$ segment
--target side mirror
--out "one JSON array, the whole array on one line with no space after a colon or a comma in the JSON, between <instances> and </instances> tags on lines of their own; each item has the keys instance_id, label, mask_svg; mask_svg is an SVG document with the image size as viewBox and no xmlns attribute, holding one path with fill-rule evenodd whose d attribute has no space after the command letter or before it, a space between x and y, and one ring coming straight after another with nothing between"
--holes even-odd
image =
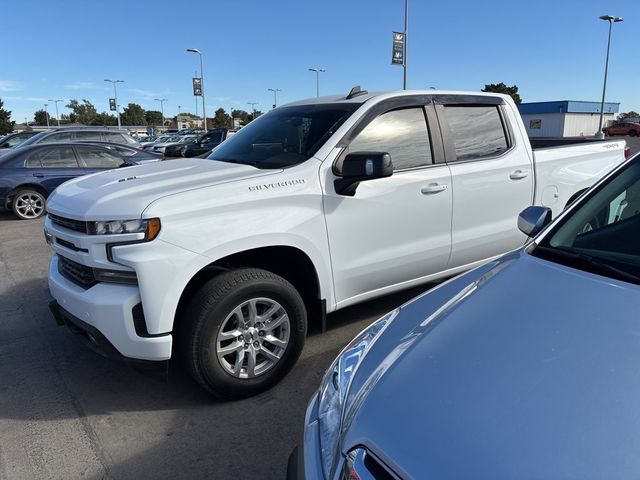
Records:
<instances>
[{"instance_id":1,"label":"side mirror","mask_svg":"<svg viewBox=\"0 0 640 480\"><path fill-rule=\"evenodd\" d=\"M550 208L538 206L530 206L521 212L518 218L518 226L519 230L529 237L533 237L551 223L552 219L552 212Z\"/></svg>"},{"instance_id":2,"label":"side mirror","mask_svg":"<svg viewBox=\"0 0 640 480\"><path fill-rule=\"evenodd\" d=\"M348 154L339 165L334 168L334 173L341 178L334 180L334 186L337 194L348 196L353 196L360 182L370 180L387 177L393 175L393 166L390 155L385 152L357 152Z\"/></svg>"}]
</instances>

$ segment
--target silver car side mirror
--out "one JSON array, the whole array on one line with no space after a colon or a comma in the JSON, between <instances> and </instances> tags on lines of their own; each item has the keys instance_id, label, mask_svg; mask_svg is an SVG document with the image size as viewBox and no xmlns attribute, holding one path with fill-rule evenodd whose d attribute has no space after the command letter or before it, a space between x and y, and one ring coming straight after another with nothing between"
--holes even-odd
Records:
<instances>
[{"instance_id":1,"label":"silver car side mirror","mask_svg":"<svg viewBox=\"0 0 640 480\"><path fill-rule=\"evenodd\" d=\"M551 223L552 219L552 211L549 207L531 206L521 212L518 218L518 226L519 230L529 237L533 237Z\"/></svg>"}]
</instances>

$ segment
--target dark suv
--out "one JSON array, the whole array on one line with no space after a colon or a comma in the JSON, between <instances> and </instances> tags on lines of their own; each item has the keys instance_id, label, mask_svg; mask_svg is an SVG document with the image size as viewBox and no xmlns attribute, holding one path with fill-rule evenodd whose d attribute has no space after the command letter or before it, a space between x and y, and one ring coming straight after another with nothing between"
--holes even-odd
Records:
<instances>
[{"instance_id":1,"label":"dark suv","mask_svg":"<svg viewBox=\"0 0 640 480\"><path fill-rule=\"evenodd\" d=\"M209 153L213 148L217 146L225 140L235 134L238 130L224 129L214 129L216 130L211 130L204 134L197 140L193 143L187 145L179 152L185 157L193 157Z\"/></svg>"},{"instance_id":2,"label":"dark suv","mask_svg":"<svg viewBox=\"0 0 640 480\"><path fill-rule=\"evenodd\" d=\"M22 146L46 143L65 143L77 141L85 142L89 141L93 141L135 145L139 143L126 131L116 129L100 127L62 127L40 132L19 145Z\"/></svg>"}]
</instances>

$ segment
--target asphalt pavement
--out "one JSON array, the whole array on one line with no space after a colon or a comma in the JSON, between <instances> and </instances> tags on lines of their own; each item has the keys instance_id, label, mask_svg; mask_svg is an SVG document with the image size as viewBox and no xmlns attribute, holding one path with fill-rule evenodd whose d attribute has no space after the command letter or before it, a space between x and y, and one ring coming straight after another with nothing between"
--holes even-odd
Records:
<instances>
[{"instance_id":1,"label":"asphalt pavement","mask_svg":"<svg viewBox=\"0 0 640 480\"><path fill-rule=\"evenodd\" d=\"M259 479L284 478L289 454L300 439L307 402L318 386L324 371L341 348L358 332L378 317L428 288L422 287L343 310L329 316L327 334L311 333L299 362L290 375L275 388L254 398L232 402L214 401L194 383L179 365L172 365L169 381L165 383L146 377L123 365L98 356L88 349L68 330L55 324L47 308L49 298L46 274L51 253L43 238L41 221L18 221L8 212L0 211L0 479L176 479ZM634 152L640 150L640 139L626 137Z\"/></svg>"}]
</instances>

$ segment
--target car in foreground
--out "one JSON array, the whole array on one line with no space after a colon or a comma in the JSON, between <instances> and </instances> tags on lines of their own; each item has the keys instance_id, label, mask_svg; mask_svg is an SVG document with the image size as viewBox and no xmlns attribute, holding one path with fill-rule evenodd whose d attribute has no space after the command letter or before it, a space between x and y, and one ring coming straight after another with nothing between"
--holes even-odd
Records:
<instances>
[{"instance_id":1,"label":"car in foreground","mask_svg":"<svg viewBox=\"0 0 640 480\"><path fill-rule=\"evenodd\" d=\"M10 134L5 136L0 139L0 149L9 148L17 146L38 133L39 132L30 131L32 132L23 132Z\"/></svg>"},{"instance_id":2,"label":"car in foreground","mask_svg":"<svg viewBox=\"0 0 640 480\"><path fill-rule=\"evenodd\" d=\"M359 334L333 362L307 409L303 447L290 456L288 478L361 479L422 478L508 479L527 478L562 479L640 478L638 401L640 388L640 156L636 156L601 181L545 229L551 221L551 211L543 206L528 207L518 218L519 229L530 237L543 230L526 246L445 283L389 313Z\"/></svg>"},{"instance_id":3,"label":"car in foreground","mask_svg":"<svg viewBox=\"0 0 640 480\"><path fill-rule=\"evenodd\" d=\"M628 122L620 122L604 128L602 130L605 135L610 136L621 135L636 136L640 135L640 123Z\"/></svg>"},{"instance_id":4,"label":"car in foreground","mask_svg":"<svg viewBox=\"0 0 640 480\"><path fill-rule=\"evenodd\" d=\"M0 205L11 210L19 219L28 220L39 218L45 213L45 203L50 194L61 184L68 180L84 175L137 164L131 155L123 155L109 146L78 143L68 144L45 144L22 147L0 157Z\"/></svg>"}]
</instances>

